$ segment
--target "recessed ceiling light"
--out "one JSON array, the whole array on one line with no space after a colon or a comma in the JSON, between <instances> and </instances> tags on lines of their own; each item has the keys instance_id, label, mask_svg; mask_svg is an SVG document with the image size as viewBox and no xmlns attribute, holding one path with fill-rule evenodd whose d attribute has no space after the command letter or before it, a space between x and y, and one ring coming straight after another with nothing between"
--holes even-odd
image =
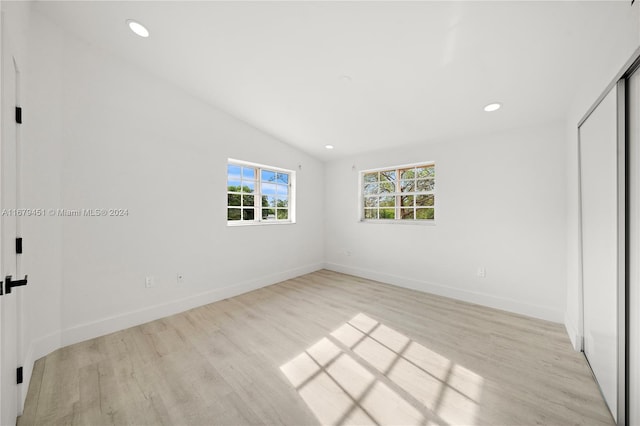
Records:
<instances>
[{"instance_id":1,"label":"recessed ceiling light","mask_svg":"<svg viewBox=\"0 0 640 426\"><path fill-rule=\"evenodd\" d=\"M484 107L484 111L489 112L497 111L497 110L501 108L502 104L500 103L493 103L489 104Z\"/></svg>"},{"instance_id":2,"label":"recessed ceiling light","mask_svg":"<svg viewBox=\"0 0 640 426\"><path fill-rule=\"evenodd\" d=\"M141 37L145 38L149 37L149 32L145 26L138 22L130 19L126 21L126 22L130 29L136 34Z\"/></svg>"},{"instance_id":3,"label":"recessed ceiling light","mask_svg":"<svg viewBox=\"0 0 640 426\"><path fill-rule=\"evenodd\" d=\"M334 148L334 146L329 144L324 146L326 147L325 148L329 150L335 149Z\"/></svg>"},{"instance_id":4,"label":"recessed ceiling light","mask_svg":"<svg viewBox=\"0 0 640 426\"><path fill-rule=\"evenodd\" d=\"M342 75L340 78L341 81L346 83L350 83L352 81L352 77L348 75Z\"/></svg>"}]
</instances>

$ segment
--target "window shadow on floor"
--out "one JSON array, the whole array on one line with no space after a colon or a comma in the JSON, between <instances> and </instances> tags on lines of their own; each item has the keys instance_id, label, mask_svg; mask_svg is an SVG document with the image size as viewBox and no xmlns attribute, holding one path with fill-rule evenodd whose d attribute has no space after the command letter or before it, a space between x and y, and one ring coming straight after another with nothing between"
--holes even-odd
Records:
<instances>
[{"instance_id":1,"label":"window shadow on floor","mask_svg":"<svg viewBox=\"0 0 640 426\"><path fill-rule=\"evenodd\" d=\"M484 380L481 376L435 352L395 330L361 312L360 313L280 367L281 370L321 423L327 425L373 424L382 425L399 424L406 425L476 425L478 406Z\"/></svg>"}]
</instances>

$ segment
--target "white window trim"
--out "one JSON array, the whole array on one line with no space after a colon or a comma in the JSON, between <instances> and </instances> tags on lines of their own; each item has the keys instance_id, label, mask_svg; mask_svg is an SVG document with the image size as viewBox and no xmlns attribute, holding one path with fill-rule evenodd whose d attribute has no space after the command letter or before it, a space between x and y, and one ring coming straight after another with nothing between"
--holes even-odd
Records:
<instances>
[{"instance_id":1,"label":"white window trim","mask_svg":"<svg viewBox=\"0 0 640 426\"><path fill-rule=\"evenodd\" d=\"M364 175L368 173L415 167L420 166L427 166L431 165L435 166L437 162L433 161L428 161L406 164L360 170L358 172L358 209L357 218L359 223L368 224L401 224L408 225L431 226L435 226L437 219L429 220L419 220L415 219L411 220L395 219L364 219L364 189L363 185L364 181ZM429 193L433 193L435 198L434 208L436 213L436 217L438 217L437 212L439 208L438 203L437 190L435 189ZM398 176L397 181L400 180ZM436 175L435 179L438 179Z\"/></svg>"},{"instance_id":2,"label":"white window trim","mask_svg":"<svg viewBox=\"0 0 640 426\"><path fill-rule=\"evenodd\" d=\"M296 173L294 170L286 169L269 165L228 158L227 165L234 165L250 167L258 169L266 169L272 171L286 173L289 175L289 193L288 220L263 220L261 216L262 210L261 204L255 207L254 220L250 221L239 220L235 221L226 220L228 226L232 227L241 226L283 225L290 225L296 223L296 205L295 201L296 181ZM253 194L259 198L262 198L261 183L260 175L256 175L256 186L260 189ZM225 209L229 209L228 202L228 170L225 177L226 184L225 199Z\"/></svg>"}]
</instances>

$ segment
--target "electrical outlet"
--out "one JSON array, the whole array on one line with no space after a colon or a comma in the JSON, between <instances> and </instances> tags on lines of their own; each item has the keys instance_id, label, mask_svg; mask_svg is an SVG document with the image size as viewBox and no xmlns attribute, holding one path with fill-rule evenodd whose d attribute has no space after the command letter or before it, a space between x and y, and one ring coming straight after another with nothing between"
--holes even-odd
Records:
<instances>
[{"instance_id":1,"label":"electrical outlet","mask_svg":"<svg viewBox=\"0 0 640 426\"><path fill-rule=\"evenodd\" d=\"M154 277L150 276L147 276L145 279L145 288L150 288L155 286L155 282Z\"/></svg>"},{"instance_id":2,"label":"electrical outlet","mask_svg":"<svg viewBox=\"0 0 640 426\"><path fill-rule=\"evenodd\" d=\"M183 285L184 283L184 278L183 274L179 273L178 273L176 277L177 285Z\"/></svg>"},{"instance_id":3,"label":"electrical outlet","mask_svg":"<svg viewBox=\"0 0 640 426\"><path fill-rule=\"evenodd\" d=\"M486 276L486 269L483 267L479 267L477 271L477 276L481 278L485 278Z\"/></svg>"}]
</instances>

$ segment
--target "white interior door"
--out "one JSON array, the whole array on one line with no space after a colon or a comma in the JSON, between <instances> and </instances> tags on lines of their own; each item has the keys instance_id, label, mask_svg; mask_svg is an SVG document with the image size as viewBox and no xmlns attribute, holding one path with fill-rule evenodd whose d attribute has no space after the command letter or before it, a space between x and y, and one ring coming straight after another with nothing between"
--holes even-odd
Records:
<instances>
[{"instance_id":1,"label":"white interior door","mask_svg":"<svg viewBox=\"0 0 640 426\"><path fill-rule=\"evenodd\" d=\"M614 87L580 127L580 164L582 232L583 282L583 319L584 353L591 367L614 419L618 418L618 216L618 113L617 88Z\"/></svg>"},{"instance_id":2,"label":"white interior door","mask_svg":"<svg viewBox=\"0 0 640 426\"><path fill-rule=\"evenodd\" d=\"M6 293L6 276L12 276L13 280L18 280L18 255L16 254L15 243L18 230L15 210L17 206L17 151L19 132L16 120L16 111L18 91L18 69L5 33L2 34L1 77L1 95L2 100L0 154L0 207L3 213L0 219L0 278L3 282L4 293L0 299L0 425L15 425L19 409L18 387L16 383L16 369L18 365L19 334L18 332L20 313L18 289L13 289L10 295Z\"/></svg>"}]
</instances>

